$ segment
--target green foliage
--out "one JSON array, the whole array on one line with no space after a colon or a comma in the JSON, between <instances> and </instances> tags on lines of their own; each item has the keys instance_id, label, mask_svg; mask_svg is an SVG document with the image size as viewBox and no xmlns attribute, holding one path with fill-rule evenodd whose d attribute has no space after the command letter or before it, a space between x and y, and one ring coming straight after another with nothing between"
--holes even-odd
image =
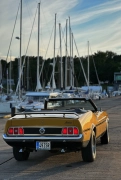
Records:
<instances>
[{"instance_id":1,"label":"green foliage","mask_svg":"<svg viewBox=\"0 0 121 180\"><path fill-rule=\"evenodd\" d=\"M98 84L98 81L95 69L96 66L97 73L100 81L109 81L110 84L112 84L114 80L114 72L120 72L121 70L121 55L117 55L117 54L110 51L103 52L99 51L98 52L89 57L89 65L90 79L90 83L94 84ZM86 75L87 77L87 57L82 57L80 58L76 56L74 58L74 70L75 86L81 86L85 84L85 80L83 71L82 70L81 63L82 63ZM30 58L26 57L26 61L24 69L24 84L26 84L28 79L27 78L27 59L29 59L29 76L30 88L31 90L35 90L37 82L37 74L36 76L37 68L37 57L31 56ZM52 75L52 72L53 68L52 67L53 59L48 58L47 60L43 60L41 56L40 59L40 70L44 61L43 71L42 72L41 78L40 80L42 85L46 86L47 84L50 80ZM18 63L19 61L16 57L15 59L12 63L12 79L14 79L15 85L16 87L18 80ZM55 70L55 80L59 85L59 80L58 82L60 69L59 65L60 59L58 55ZM6 61L2 60L3 73L3 77L6 78L6 69L9 68L10 63L6 63ZM63 57L63 72L65 68L64 63L65 65L65 57ZM22 57L22 61L23 63L24 56ZM94 66L95 63L95 68Z\"/></svg>"}]
</instances>

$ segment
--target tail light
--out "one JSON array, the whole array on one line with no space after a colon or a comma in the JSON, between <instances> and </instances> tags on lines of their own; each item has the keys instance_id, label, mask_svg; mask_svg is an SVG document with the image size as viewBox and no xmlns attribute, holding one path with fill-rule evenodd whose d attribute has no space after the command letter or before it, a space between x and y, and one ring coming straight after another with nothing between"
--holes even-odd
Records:
<instances>
[{"instance_id":1,"label":"tail light","mask_svg":"<svg viewBox=\"0 0 121 180\"><path fill-rule=\"evenodd\" d=\"M77 127L64 127L63 129L62 127L62 131L61 134L66 135L78 135L79 133L79 131Z\"/></svg>"},{"instance_id":2,"label":"tail light","mask_svg":"<svg viewBox=\"0 0 121 180\"><path fill-rule=\"evenodd\" d=\"M67 130L68 132L67 127L66 127L62 129L62 134L67 134Z\"/></svg>"},{"instance_id":3,"label":"tail light","mask_svg":"<svg viewBox=\"0 0 121 180\"><path fill-rule=\"evenodd\" d=\"M13 128L9 128L8 130L8 134L13 134L14 130Z\"/></svg>"},{"instance_id":4,"label":"tail light","mask_svg":"<svg viewBox=\"0 0 121 180\"><path fill-rule=\"evenodd\" d=\"M19 134L23 135L24 133L24 129L22 128L18 128L19 130Z\"/></svg>"},{"instance_id":5,"label":"tail light","mask_svg":"<svg viewBox=\"0 0 121 180\"><path fill-rule=\"evenodd\" d=\"M79 132L78 128L75 127L73 128L74 134L79 134Z\"/></svg>"},{"instance_id":6,"label":"tail light","mask_svg":"<svg viewBox=\"0 0 121 180\"><path fill-rule=\"evenodd\" d=\"M21 127L12 127L8 129L8 134L11 135L23 135L24 133L24 129Z\"/></svg>"}]
</instances>

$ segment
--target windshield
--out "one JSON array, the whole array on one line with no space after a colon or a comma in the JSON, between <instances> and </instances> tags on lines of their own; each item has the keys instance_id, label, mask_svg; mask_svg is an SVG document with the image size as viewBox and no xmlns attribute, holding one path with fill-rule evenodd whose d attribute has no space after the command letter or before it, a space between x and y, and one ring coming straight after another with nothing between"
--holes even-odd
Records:
<instances>
[{"instance_id":1,"label":"windshield","mask_svg":"<svg viewBox=\"0 0 121 180\"><path fill-rule=\"evenodd\" d=\"M76 109L89 110L94 111L95 109L90 102L91 101L89 101L85 99L86 100L82 99L84 100L78 99L80 100L75 99L71 100L67 99L63 99L57 100L54 99L54 102L53 100L49 100L47 103L47 109L52 109L65 110Z\"/></svg>"}]
</instances>

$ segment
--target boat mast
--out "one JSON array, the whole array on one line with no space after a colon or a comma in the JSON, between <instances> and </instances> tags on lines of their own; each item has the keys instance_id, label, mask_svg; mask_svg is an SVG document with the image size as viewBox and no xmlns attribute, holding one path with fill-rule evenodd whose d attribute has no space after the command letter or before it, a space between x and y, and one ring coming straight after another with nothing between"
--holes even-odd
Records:
<instances>
[{"instance_id":1,"label":"boat mast","mask_svg":"<svg viewBox=\"0 0 121 180\"><path fill-rule=\"evenodd\" d=\"M10 53L10 63L9 72L9 76L10 82L9 80L10 84L10 93L12 89L11 86L11 67L12 69L11 64L11 50Z\"/></svg>"},{"instance_id":2,"label":"boat mast","mask_svg":"<svg viewBox=\"0 0 121 180\"><path fill-rule=\"evenodd\" d=\"M36 90L38 91L42 88L41 87L39 76L39 47L40 43L39 45L39 40L40 36L39 38L40 32L40 3L38 3L38 41L37 54L38 54L37 57L37 86Z\"/></svg>"},{"instance_id":3,"label":"boat mast","mask_svg":"<svg viewBox=\"0 0 121 180\"><path fill-rule=\"evenodd\" d=\"M88 89L89 87L89 80L90 82L89 75L89 40L88 43Z\"/></svg>"},{"instance_id":4,"label":"boat mast","mask_svg":"<svg viewBox=\"0 0 121 180\"><path fill-rule=\"evenodd\" d=\"M60 56L61 70L61 90L63 90L63 68L62 55L62 49L61 36L61 24L59 22L59 27L60 41Z\"/></svg>"},{"instance_id":5,"label":"boat mast","mask_svg":"<svg viewBox=\"0 0 121 180\"><path fill-rule=\"evenodd\" d=\"M55 81L54 77L55 71L55 53L56 39L56 13L55 15L55 25L54 38L54 52L53 65L53 70L52 83L52 88L54 91L55 85Z\"/></svg>"},{"instance_id":6,"label":"boat mast","mask_svg":"<svg viewBox=\"0 0 121 180\"><path fill-rule=\"evenodd\" d=\"M73 53L73 32L72 35L72 64L71 62L72 68L71 66L72 70L72 85L74 88L74 66Z\"/></svg>"},{"instance_id":7,"label":"boat mast","mask_svg":"<svg viewBox=\"0 0 121 180\"><path fill-rule=\"evenodd\" d=\"M28 55L27 66L27 90L29 90L29 57Z\"/></svg>"},{"instance_id":8,"label":"boat mast","mask_svg":"<svg viewBox=\"0 0 121 180\"><path fill-rule=\"evenodd\" d=\"M71 55L72 51L72 45L71 47L72 43L71 45L72 41L71 34L71 30L70 17L69 18L69 28L70 42L70 85L72 88L72 53Z\"/></svg>"},{"instance_id":9,"label":"boat mast","mask_svg":"<svg viewBox=\"0 0 121 180\"><path fill-rule=\"evenodd\" d=\"M66 19L66 52L65 65L65 90L67 86L67 27L68 19Z\"/></svg>"},{"instance_id":10,"label":"boat mast","mask_svg":"<svg viewBox=\"0 0 121 180\"><path fill-rule=\"evenodd\" d=\"M7 96L8 94L8 67L7 69Z\"/></svg>"},{"instance_id":11,"label":"boat mast","mask_svg":"<svg viewBox=\"0 0 121 180\"><path fill-rule=\"evenodd\" d=\"M19 67L19 101L21 98L21 70L22 58L21 54L23 53L21 53L22 49L22 0L20 0L20 54Z\"/></svg>"}]
</instances>

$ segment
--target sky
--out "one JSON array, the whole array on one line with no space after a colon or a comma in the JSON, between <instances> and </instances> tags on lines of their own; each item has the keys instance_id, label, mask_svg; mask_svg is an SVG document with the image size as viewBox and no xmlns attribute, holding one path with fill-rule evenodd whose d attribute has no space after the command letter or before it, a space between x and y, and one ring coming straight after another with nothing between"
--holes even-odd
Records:
<instances>
[{"instance_id":1,"label":"sky","mask_svg":"<svg viewBox=\"0 0 121 180\"><path fill-rule=\"evenodd\" d=\"M67 23L67 53L75 56L87 56L88 54L93 54L99 51L112 51L117 54L121 55L121 0L57 0L22 0L22 34L21 38L22 46L22 55L37 56L38 52L38 3L40 3L40 15L39 48L39 55L43 57L43 59L52 58L55 51L55 56L59 55L65 56L66 52L66 21ZM15 38L20 36L20 0L8 0L10 1L1 0L0 5L0 58L8 61L20 56L20 40ZM69 20L70 18L71 36L73 33L73 40L71 46L72 50L70 52ZM55 24L55 13L56 15L56 27ZM89 45L89 52L88 50L88 43ZM55 47L54 44L54 39L55 41Z\"/></svg>"}]
</instances>

